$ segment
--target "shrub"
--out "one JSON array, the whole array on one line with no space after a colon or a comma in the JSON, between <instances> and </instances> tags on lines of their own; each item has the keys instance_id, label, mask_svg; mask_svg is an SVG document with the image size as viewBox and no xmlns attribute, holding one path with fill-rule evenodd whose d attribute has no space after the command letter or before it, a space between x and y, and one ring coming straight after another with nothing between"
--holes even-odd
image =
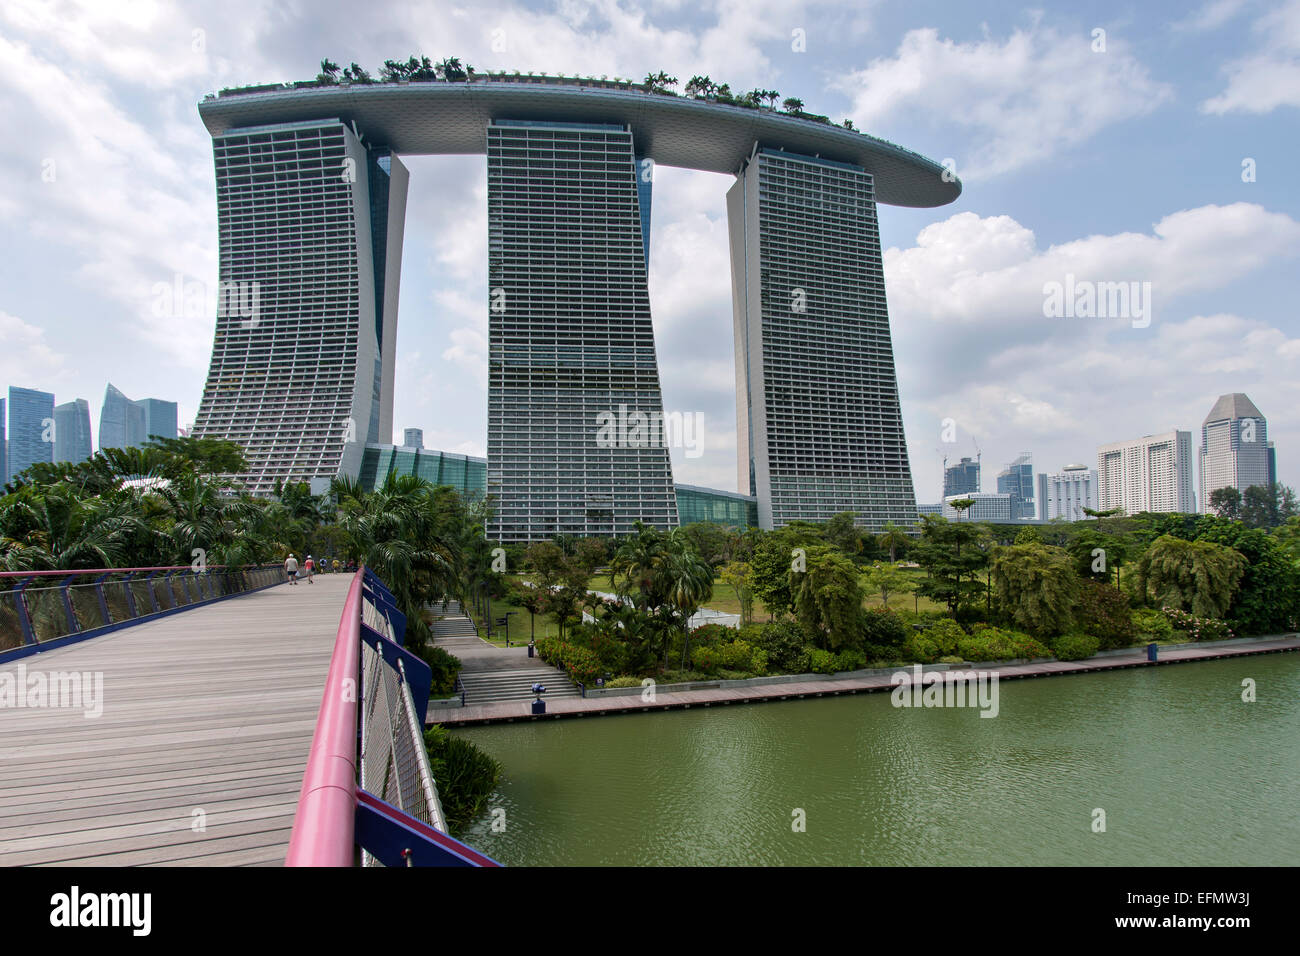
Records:
<instances>
[{"instance_id":1,"label":"shrub","mask_svg":"<svg viewBox=\"0 0 1300 956\"><path fill-rule=\"evenodd\" d=\"M430 666L432 673L432 681L430 695L434 697L447 697L455 693L455 683L462 666L461 660L440 647L430 645L426 645L419 650L419 656Z\"/></svg>"},{"instance_id":2,"label":"shrub","mask_svg":"<svg viewBox=\"0 0 1300 956\"><path fill-rule=\"evenodd\" d=\"M1052 656L1052 652L1036 639L1025 633L986 625L977 625L972 634L963 636L958 642L958 652L965 661L980 662L1019 659L1028 659Z\"/></svg>"},{"instance_id":3,"label":"shrub","mask_svg":"<svg viewBox=\"0 0 1300 956\"><path fill-rule=\"evenodd\" d=\"M851 671L863 669L867 666L867 655L860 649L852 648L841 651L837 656L836 665L836 671Z\"/></svg>"},{"instance_id":4,"label":"shrub","mask_svg":"<svg viewBox=\"0 0 1300 956\"><path fill-rule=\"evenodd\" d=\"M1154 609L1140 608L1133 611L1133 619L1138 640L1145 643L1172 640L1174 629L1167 615L1162 611Z\"/></svg>"},{"instance_id":5,"label":"shrub","mask_svg":"<svg viewBox=\"0 0 1300 956\"><path fill-rule=\"evenodd\" d=\"M862 638L866 644L897 649L903 645L912 630L896 612L883 608L872 608L864 612L862 618Z\"/></svg>"},{"instance_id":6,"label":"shrub","mask_svg":"<svg viewBox=\"0 0 1300 956\"><path fill-rule=\"evenodd\" d=\"M1165 607L1163 611L1174 629L1191 641L1209 641L1230 639L1236 636L1227 622L1219 619L1197 617L1187 612L1175 608Z\"/></svg>"},{"instance_id":7,"label":"shrub","mask_svg":"<svg viewBox=\"0 0 1300 956\"><path fill-rule=\"evenodd\" d=\"M739 640L734 640L729 643L721 645L718 649L721 655L721 666L728 669L746 671L750 671L754 648L747 643Z\"/></svg>"},{"instance_id":8,"label":"shrub","mask_svg":"<svg viewBox=\"0 0 1300 956\"><path fill-rule=\"evenodd\" d=\"M762 676L767 673L768 665L768 660L767 653L763 650L759 648L754 648L751 653L750 670L754 676Z\"/></svg>"},{"instance_id":9,"label":"shrub","mask_svg":"<svg viewBox=\"0 0 1300 956\"><path fill-rule=\"evenodd\" d=\"M938 662L940 663L953 664L964 664L965 661L963 657L952 655L947 655L940 658Z\"/></svg>"},{"instance_id":10,"label":"shrub","mask_svg":"<svg viewBox=\"0 0 1300 956\"><path fill-rule=\"evenodd\" d=\"M1096 654L1099 648L1099 640L1095 637L1084 634L1069 634L1058 637L1053 643L1053 651L1059 661L1072 661L1086 659Z\"/></svg>"},{"instance_id":11,"label":"shrub","mask_svg":"<svg viewBox=\"0 0 1300 956\"><path fill-rule=\"evenodd\" d=\"M922 663L935 663L940 657L953 654L957 651L958 641L966 636L965 631L956 622L949 618L945 618L920 631L913 631L903 643L899 651L906 660Z\"/></svg>"},{"instance_id":12,"label":"shrub","mask_svg":"<svg viewBox=\"0 0 1300 956\"><path fill-rule=\"evenodd\" d=\"M633 676L620 676L612 679L606 682L605 687L613 688L642 687L642 678Z\"/></svg>"},{"instance_id":13,"label":"shrub","mask_svg":"<svg viewBox=\"0 0 1300 956\"><path fill-rule=\"evenodd\" d=\"M766 653L769 665L778 672L798 673L806 672L808 663L803 649L805 638L801 628L793 622L773 622L762 626L757 638L757 646Z\"/></svg>"},{"instance_id":14,"label":"shrub","mask_svg":"<svg viewBox=\"0 0 1300 956\"><path fill-rule=\"evenodd\" d=\"M457 836L481 813L499 782L502 767L495 759L469 741L451 734L440 724L427 729L424 734L424 743L429 756L431 769L451 835Z\"/></svg>"},{"instance_id":15,"label":"shrub","mask_svg":"<svg viewBox=\"0 0 1300 956\"><path fill-rule=\"evenodd\" d=\"M1128 595L1105 583L1094 581L1082 581L1080 591L1080 596L1076 611L1077 621L1086 622L1089 633L1096 637L1100 649L1111 649L1131 646L1137 640L1138 634L1134 623Z\"/></svg>"},{"instance_id":16,"label":"shrub","mask_svg":"<svg viewBox=\"0 0 1300 956\"><path fill-rule=\"evenodd\" d=\"M836 663L837 655L829 651L809 646L806 650L808 659L809 669L812 673L823 674L834 674L837 670Z\"/></svg>"},{"instance_id":17,"label":"shrub","mask_svg":"<svg viewBox=\"0 0 1300 956\"><path fill-rule=\"evenodd\" d=\"M699 671L683 670L665 671L659 678L659 684L689 683L712 680L714 676Z\"/></svg>"},{"instance_id":18,"label":"shrub","mask_svg":"<svg viewBox=\"0 0 1300 956\"><path fill-rule=\"evenodd\" d=\"M737 635L736 629L717 624L707 624L691 631L690 639L693 646L716 646L734 640Z\"/></svg>"},{"instance_id":19,"label":"shrub","mask_svg":"<svg viewBox=\"0 0 1300 956\"><path fill-rule=\"evenodd\" d=\"M723 653L717 648L706 646L694 647L691 653L691 660L696 669L710 675L716 673L723 664Z\"/></svg>"}]
</instances>

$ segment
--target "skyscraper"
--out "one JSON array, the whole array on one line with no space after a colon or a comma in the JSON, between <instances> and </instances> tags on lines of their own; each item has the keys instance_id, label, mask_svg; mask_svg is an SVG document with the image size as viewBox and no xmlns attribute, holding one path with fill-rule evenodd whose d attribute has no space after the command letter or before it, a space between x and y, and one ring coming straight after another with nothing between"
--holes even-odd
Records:
<instances>
[{"instance_id":1,"label":"skyscraper","mask_svg":"<svg viewBox=\"0 0 1300 956\"><path fill-rule=\"evenodd\" d=\"M6 483L9 479L7 448L6 415L6 404L4 399L0 399L0 483Z\"/></svg>"},{"instance_id":2,"label":"skyscraper","mask_svg":"<svg viewBox=\"0 0 1300 956\"><path fill-rule=\"evenodd\" d=\"M944 497L975 493L980 492L980 462L964 456L958 464L946 467L944 473Z\"/></svg>"},{"instance_id":3,"label":"skyscraper","mask_svg":"<svg viewBox=\"0 0 1300 956\"><path fill-rule=\"evenodd\" d=\"M145 439L146 414L144 408L134 402L110 383L106 386L99 427L99 448L129 448L141 446Z\"/></svg>"},{"instance_id":4,"label":"skyscraper","mask_svg":"<svg viewBox=\"0 0 1300 956\"><path fill-rule=\"evenodd\" d=\"M1188 513L1195 510L1192 477L1191 432L1176 430L1138 439L1105 445L1098 447L1098 510L1122 509L1127 514L1136 514L1143 511Z\"/></svg>"},{"instance_id":5,"label":"skyscraper","mask_svg":"<svg viewBox=\"0 0 1300 956\"><path fill-rule=\"evenodd\" d=\"M621 429L603 439L598 426L611 415L619 422L664 419L647 287L646 219L649 197L641 181L632 133L622 125L497 120L488 127L489 295L488 494L497 496L497 512L488 536L502 540L528 540L560 534L629 534L638 520L663 529L678 524L669 453L659 431Z\"/></svg>"},{"instance_id":6,"label":"skyscraper","mask_svg":"<svg viewBox=\"0 0 1300 956\"><path fill-rule=\"evenodd\" d=\"M1006 467L997 477L997 492L1011 495L1011 519L1034 518L1036 514L1034 498L1034 480L1031 455L1025 452Z\"/></svg>"},{"instance_id":7,"label":"skyscraper","mask_svg":"<svg viewBox=\"0 0 1300 956\"><path fill-rule=\"evenodd\" d=\"M54 418L54 395L48 392L10 386L8 393L8 478L18 475L32 465L41 462L52 463L56 433Z\"/></svg>"},{"instance_id":8,"label":"skyscraper","mask_svg":"<svg viewBox=\"0 0 1300 956\"><path fill-rule=\"evenodd\" d=\"M178 403L151 398L146 398L134 402L144 411L143 437L142 443L147 442L156 436L165 439L175 439L178 434Z\"/></svg>"},{"instance_id":9,"label":"skyscraper","mask_svg":"<svg viewBox=\"0 0 1300 956\"><path fill-rule=\"evenodd\" d=\"M1076 521L1086 517L1084 509L1099 510L1097 497L1098 483L1097 472L1082 464L1070 464L1057 473L1039 473L1038 478L1038 503L1039 519L1048 521L1059 518Z\"/></svg>"},{"instance_id":10,"label":"skyscraper","mask_svg":"<svg viewBox=\"0 0 1300 956\"><path fill-rule=\"evenodd\" d=\"M419 449L423 449L423 433L422 429L416 428L405 428L404 433L403 446Z\"/></svg>"},{"instance_id":11,"label":"skyscraper","mask_svg":"<svg viewBox=\"0 0 1300 956\"><path fill-rule=\"evenodd\" d=\"M54 411L55 427L54 462L77 463L90 458L93 451L89 405L85 399L75 399L74 401L55 406Z\"/></svg>"},{"instance_id":12,"label":"skyscraper","mask_svg":"<svg viewBox=\"0 0 1300 956\"><path fill-rule=\"evenodd\" d=\"M242 446L250 467L245 486L255 494L269 494L277 480L331 479L339 474L359 474L365 442L391 441L398 289L408 173L388 149L363 144L356 132L337 119L303 121L231 129L213 138L218 202L219 304L212 360L193 431L194 437L230 439Z\"/></svg>"},{"instance_id":13,"label":"skyscraper","mask_svg":"<svg viewBox=\"0 0 1300 956\"><path fill-rule=\"evenodd\" d=\"M1268 439L1266 418L1244 393L1231 393L1220 396L1203 422L1200 455L1200 474L1201 478L1200 511L1210 513L1210 496L1219 488L1232 487L1243 493L1253 485L1266 486L1270 484L1270 443Z\"/></svg>"},{"instance_id":14,"label":"skyscraper","mask_svg":"<svg viewBox=\"0 0 1300 956\"><path fill-rule=\"evenodd\" d=\"M774 528L795 520L824 521L839 512L854 511L860 524L878 532L889 519L908 526L916 521L915 499L901 414L885 295L873 176L858 165L757 146L742 167L728 197L736 352L739 488L757 497L760 528Z\"/></svg>"}]
</instances>

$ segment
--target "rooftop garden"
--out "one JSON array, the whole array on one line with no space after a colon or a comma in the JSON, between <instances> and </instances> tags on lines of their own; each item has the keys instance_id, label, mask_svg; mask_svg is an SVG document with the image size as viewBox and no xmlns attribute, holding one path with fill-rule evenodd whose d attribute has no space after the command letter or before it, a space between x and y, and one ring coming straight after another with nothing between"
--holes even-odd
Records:
<instances>
[{"instance_id":1,"label":"rooftop garden","mask_svg":"<svg viewBox=\"0 0 1300 956\"><path fill-rule=\"evenodd\" d=\"M482 82L518 82L597 87L634 91L654 95L677 96L749 109L762 110L827 125L834 125L827 116L805 111L803 99L783 96L777 91L762 89L743 91L733 90L728 83L716 83L708 76L693 76L684 84L681 95L676 90L680 80L662 71L647 74L642 81L619 77L512 72L479 72L454 56L437 62L413 55L404 61L386 59L374 76L354 61L344 68L327 58L321 61L319 74L312 80L221 89L219 95L224 96L319 87L421 82L467 83ZM852 121L846 118L839 125L848 130L855 130Z\"/></svg>"}]
</instances>

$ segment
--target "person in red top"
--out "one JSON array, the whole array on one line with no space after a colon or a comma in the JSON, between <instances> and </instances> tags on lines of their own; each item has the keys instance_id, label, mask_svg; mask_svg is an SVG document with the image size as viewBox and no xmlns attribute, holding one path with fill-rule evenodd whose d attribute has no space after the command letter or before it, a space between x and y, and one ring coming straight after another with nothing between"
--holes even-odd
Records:
<instances>
[{"instance_id":1,"label":"person in red top","mask_svg":"<svg viewBox=\"0 0 1300 956\"><path fill-rule=\"evenodd\" d=\"M314 583L314 574L315 562L310 554L305 558L304 567L306 577L309 583Z\"/></svg>"}]
</instances>

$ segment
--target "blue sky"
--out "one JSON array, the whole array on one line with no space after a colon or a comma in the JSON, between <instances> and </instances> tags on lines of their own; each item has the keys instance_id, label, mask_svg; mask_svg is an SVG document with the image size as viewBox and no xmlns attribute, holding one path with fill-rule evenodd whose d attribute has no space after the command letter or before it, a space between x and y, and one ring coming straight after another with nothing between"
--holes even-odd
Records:
<instances>
[{"instance_id":1,"label":"blue sky","mask_svg":"<svg viewBox=\"0 0 1300 956\"><path fill-rule=\"evenodd\" d=\"M901 394L918 500L938 499L941 457L984 452L985 482L1020 451L1032 451L1037 471L1096 460L1097 444L1180 427L1195 432L1219 393L1246 391L1268 418L1283 482L1300 485L1300 327L1296 310L1300 240L1300 0L1026 4L977 2L498 2L405 4L231 0L222 4L7 0L0 12L0 222L0 382L89 399L95 424L108 380L131 396L178 400L183 424L194 420L209 356L214 313L157 315L154 286L176 279L216 284L216 217L210 142L194 106L205 93L227 86L313 77L322 56L375 69L385 57L455 55L479 68L626 76L707 74L740 90L758 86L801 97L808 108L955 165L965 190L956 204L926 211L880 207L880 224ZM428 446L483 455L486 436L486 189L483 157L407 157L412 175L402 279L395 427L422 426ZM734 378L724 196L731 177L658 167L654 200L650 288L667 410L704 413L704 455L673 458L678 481L735 489ZM1043 285L1069 275L1093 282L1151 282L1153 320L1143 329L1122 318L1045 318ZM957 442L941 442L943 419L956 421ZM793 50L793 31L805 31L806 49ZM1254 160L1254 182L1243 182L1244 160Z\"/></svg>"}]
</instances>

